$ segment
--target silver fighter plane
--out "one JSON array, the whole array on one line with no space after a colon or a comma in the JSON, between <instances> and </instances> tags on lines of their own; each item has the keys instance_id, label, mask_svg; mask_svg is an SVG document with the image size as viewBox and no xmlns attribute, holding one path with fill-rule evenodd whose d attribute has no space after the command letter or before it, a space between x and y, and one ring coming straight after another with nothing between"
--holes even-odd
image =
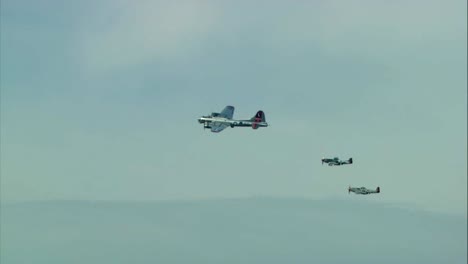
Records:
<instances>
[{"instance_id":1,"label":"silver fighter plane","mask_svg":"<svg viewBox=\"0 0 468 264\"><path fill-rule=\"evenodd\" d=\"M353 187L349 186L348 191L348 193L353 192L356 194L360 194L364 195L376 193L380 193L380 187L378 187L374 190L365 188L366 187Z\"/></svg>"},{"instance_id":2,"label":"silver fighter plane","mask_svg":"<svg viewBox=\"0 0 468 264\"><path fill-rule=\"evenodd\" d=\"M353 160L354 159L350 158L347 160L341 160L337 157L333 157L335 158L322 158L322 166L324 163L328 163L329 166L336 166L348 164L353 164Z\"/></svg>"},{"instance_id":3,"label":"silver fighter plane","mask_svg":"<svg viewBox=\"0 0 468 264\"><path fill-rule=\"evenodd\" d=\"M237 120L233 119L234 110L234 106L227 106L219 113L212 113L211 115L205 116L198 118L198 123L203 124L205 129L207 128L216 133L220 132L226 128L230 126L231 128L238 127L252 127L253 129L257 129L260 127L267 127L268 125L265 119L265 115L263 111L259 110L255 115L255 116L248 120Z\"/></svg>"}]
</instances>

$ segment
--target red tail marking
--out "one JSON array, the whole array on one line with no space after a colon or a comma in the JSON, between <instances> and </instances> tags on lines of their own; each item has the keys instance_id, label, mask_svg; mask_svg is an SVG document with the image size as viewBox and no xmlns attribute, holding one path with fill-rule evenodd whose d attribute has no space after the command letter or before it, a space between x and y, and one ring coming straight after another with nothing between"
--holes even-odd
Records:
<instances>
[{"instance_id":1,"label":"red tail marking","mask_svg":"<svg viewBox=\"0 0 468 264\"><path fill-rule=\"evenodd\" d=\"M252 127L253 129L257 129L258 127L258 125L257 124L261 122L261 117L256 117L253 123L252 122Z\"/></svg>"}]
</instances>

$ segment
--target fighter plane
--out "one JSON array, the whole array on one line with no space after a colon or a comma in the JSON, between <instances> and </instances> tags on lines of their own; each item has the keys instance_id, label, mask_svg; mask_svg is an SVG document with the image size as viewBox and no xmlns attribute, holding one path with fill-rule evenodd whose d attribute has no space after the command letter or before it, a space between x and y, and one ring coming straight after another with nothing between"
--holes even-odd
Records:
<instances>
[{"instance_id":1,"label":"fighter plane","mask_svg":"<svg viewBox=\"0 0 468 264\"><path fill-rule=\"evenodd\" d=\"M335 158L322 158L322 166L324 163L328 163L329 166L336 166L348 164L352 164L354 159L350 158L347 160L341 160L337 157L333 157Z\"/></svg>"},{"instance_id":2,"label":"fighter plane","mask_svg":"<svg viewBox=\"0 0 468 264\"><path fill-rule=\"evenodd\" d=\"M263 111L259 110L255 115L255 116L248 120L237 120L233 119L234 110L234 106L227 106L219 113L215 113L214 111L211 115L199 117L197 121L201 124L204 124L204 129L211 129L211 132L217 133L220 132L230 125L231 128L238 127L252 127L253 129L257 129L260 127L267 127L268 125L265 119L265 115Z\"/></svg>"},{"instance_id":3,"label":"fighter plane","mask_svg":"<svg viewBox=\"0 0 468 264\"><path fill-rule=\"evenodd\" d=\"M376 190L366 189L368 188L362 187L353 187L349 186L348 191L348 193L353 192L356 194L360 194L365 195L375 193L380 193L380 187L377 187Z\"/></svg>"}]
</instances>

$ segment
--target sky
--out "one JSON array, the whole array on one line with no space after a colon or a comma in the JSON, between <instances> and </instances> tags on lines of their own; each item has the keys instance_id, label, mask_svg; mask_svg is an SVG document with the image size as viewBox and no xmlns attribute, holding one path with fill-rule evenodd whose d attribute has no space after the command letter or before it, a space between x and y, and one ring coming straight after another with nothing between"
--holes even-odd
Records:
<instances>
[{"instance_id":1,"label":"sky","mask_svg":"<svg viewBox=\"0 0 468 264\"><path fill-rule=\"evenodd\" d=\"M1 201L76 200L185 200L244 197L293 197L365 200L457 214L467 215L467 2L462 0L360 1L185 1L116 1L2 0L0 12L1 156ZM230 128L216 135L204 129L196 120L199 116L222 110L227 105L236 106L234 118L249 118L262 109L270 126L262 129ZM320 158L335 156L354 159L354 165L337 167L321 166ZM380 185L382 194L370 196L347 195L348 185L374 188Z\"/></svg>"},{"instance_id":2,"label":"sky","mask_svg":"<svg viewBox=\"0 0 468 264\"><path fill-rule=\"evenodd\" d=\"M382 263L438 264L442 263L465 264L467 256L467 226L466 217L456 216L434 212L411 210L361 201L341 200L317 200L297 198L252 198L245 198L187 201L118 202L112 201L54 201L6 203L2 208L1 263L45 263L54 264L71 263L286 263L361 264Z\"/></svg>"}]
</instances>

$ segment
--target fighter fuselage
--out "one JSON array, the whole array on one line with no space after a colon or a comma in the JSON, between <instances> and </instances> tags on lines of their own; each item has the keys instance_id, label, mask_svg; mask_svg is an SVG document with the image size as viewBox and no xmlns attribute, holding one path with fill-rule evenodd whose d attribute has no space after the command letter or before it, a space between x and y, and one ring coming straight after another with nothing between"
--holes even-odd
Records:
<instances>
[{"instance_id":1,"label":"fighter fuselage","mask_svg":"<svg viewBox=\"0 0 468 264\"><path fill-rule=\"evenodd\" d=\"M365 188L366 187L349 187L348 190L348 192L354 192L356 194L360 194L365 195L375 193L380 193L380 187L378 187L374 190Z\"/></svg>"},{"instance_id":2,"label":"fighter fuselage","mask_svg":"<svg viewBox=\"0 0 468 264\"><path fill-rule=\"evenodd\" d=\"M351 158L347 160L341 160L337 157L333 157L335 158L322 158L322 164L325 163L326 163L330 166L336 166L348 164L352 164L353 163L353 159Z\"/></svg>"}]
</instances>

